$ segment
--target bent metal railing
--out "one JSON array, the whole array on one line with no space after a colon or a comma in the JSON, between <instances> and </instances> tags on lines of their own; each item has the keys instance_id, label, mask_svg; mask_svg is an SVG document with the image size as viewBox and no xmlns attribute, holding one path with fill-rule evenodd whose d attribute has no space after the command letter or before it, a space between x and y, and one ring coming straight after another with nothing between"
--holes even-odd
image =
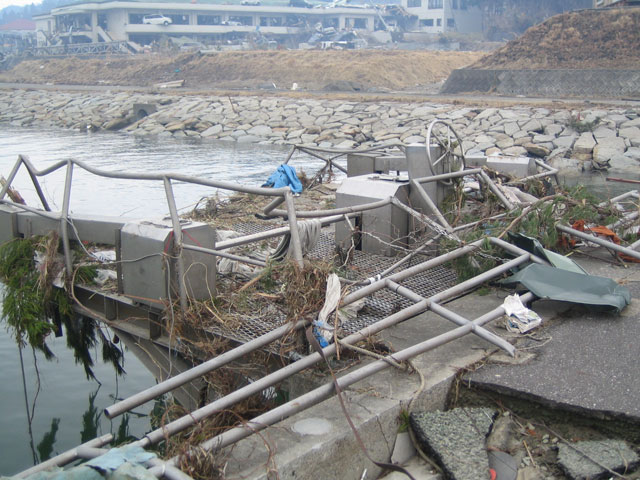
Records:
<instances>
[{"instance_id":1,"label":"bent metal railing","mask_svg":"<svg viewBox=\"0 0 640 480\"><path fill-rule=\"evenodd\" d=\"M67 272L73 272L69 230L70 222L69 211L74 167L79 167L92 174L107 178L163 182L168 207L173 228L173 246L177 259L178 286L182 308L187 309L187 295L184 283L184 263L181 253L184 247L181 227L172 186L172 182L176 181L212 187L219 189L278 198L286 203L294 260L302 265L302 252L298 233L295 209L290 188L272 188L254 187L231 182L209 180L176 173L137 173L115 172L97 169L81 161L71 159L60 161L42 170L37 170L26 156L20 154L0 193L0 203L5 204L59 221ZM25 167L33 183L44 210L34 208L5 199L7 193L21 166ZM66 172L62 208L60 212L52 212L37 179L66 167ZM215 255L215 251L209 252Z\"/></svg>"},{"instance_id":2,"label":"bent metal railing","mask_svg":"<svg viewBox=\"0 0 640 480\"><path fill-rule=\"evenodd\" d=\"M66 262L71 272L69 226L73 224L68 216L74 165L101 177L139 180L162 181L172 221L174 247L178 253L185 248L223 256L226 249L290 233L295 261L302 263L302 251L298 234L297 218L319 218L324 225L347 220L352 215L391 204L398 205L397 199L391 198L358 206L310 212L297 212L289 188L273 189L203 179L180 174L164 173L155 174L111 172L96 169L76 160L61 161L43 170L36 170L26 156L19 156L0 194L0 202L59 221ZM396 273L391 272L413 255L407 256L380 274L354 286L360 288L343 297L341 307L386 289L414 303L342 339L341 343L350 345L428 310L458 326L450 331L419 343L407 349L389 356L392 360L406 360L471 333L514 355L514 346L482 327L505 313L501 305L474 320L469 320L443 306L444 302L466 292L526 262L547 263L534 255L499 239L490 237L464 246ZM276 197L263 211L266 216L286 216L289 225L266 232L218 242L213 249L182 244L182 233L172 188L172 180L239 192ZM312 353L292 363L147 434L134 444L147 447L189 428L200 421L274 385L336 353L336 344L323 348L323 355ZM404 280L455 259L476 252L485 240L516 257L479 275L427 298L399 284ZM291 332L309 326L309 320L301 318L288 325L284 325L107 408L104 412L110 419L164 393L169 392L252 352L273 343ZM201 447L208 449L222 448L330 397L335 392L333 384L327 384L255 418L247 424L230 430L206 441ZM107 452L101 447L111 440L104 435L17 475L22 477L53 465L61 466L79 458L92 458ZM44 210L29 207L4 198L23 164L28 171ZM66 167L63 205L61 212L52 212L36 178ZM388 367L387 361L377 361L337 379L340 387L346 387ZM152 460L147 465L152 474L173 479L189 478L175 467L178 461L174 458L168 461ZM406 212L435 229L438 235L452 235L445 226L437 224L409 206L403 205ZM186 304L186 291L179 281L181 298ZM620 247L626 253L639 254L628 248ZM275 210L284 201L287 210ZM527 293L522 300L529 301L534 297ZM332 165L333 159L325 160L325 167ZM417 186L428 180L417 179Z\"/></svg>"},{"instance_id":3,"label":"bent metal railing","mask_svg":"<svg viewBox=\"0 0 640 480\"><path fill-rule=\"evenodd\" d=\"M403 286L399 283L413 276L452 260L474 253L483 244L482 239L374 282L345 296L340 306L346 306L385 288L414 303L340 340L342 345L352 345L381 331L424 312L429 311L456 324L455 329L425 340L413 346L340 377L337 382L343 389L388 367L388 360L402 361L409 359L472 333L514 356L515 348L507 341L485 329L483 325L503 315L505 310L501 305L472 321L443 306L445 302L467 292L490 279L498 277L512 268L529 262L547 263L532 254L499 239L489 238L489 242L516 257L473 278L426 298ZM195 425L199 422L316 364L325 358L335 355L337 348L334 343L317 352L312 353L292 363L147 434L133 444L146 448ZM229 351L206 362L113 405L105 410L107 417L113 418L163 393L168 392L280 338L292 330L308 326L308 320L298 319L294 324L284 325L263 336ZM200 447L209 450L224 448L250 435L321 402L335 394L334 384L326 384L255 418L242 426L233 428L204 442ZM178 463L178 457L166 461L154 460L146 464L150 472L158 477L179 478L175 467ZM95 446L84 445L72 450L73 458L92 458L104 454L108 450ZM65 451L66 457L53 461L58 465L66 464L69 454ZM533 300L533 295L529 293L522 297L525 302ZM29 470L30 473L40 469L36 466Z\"/></svg>"}]
</instances>

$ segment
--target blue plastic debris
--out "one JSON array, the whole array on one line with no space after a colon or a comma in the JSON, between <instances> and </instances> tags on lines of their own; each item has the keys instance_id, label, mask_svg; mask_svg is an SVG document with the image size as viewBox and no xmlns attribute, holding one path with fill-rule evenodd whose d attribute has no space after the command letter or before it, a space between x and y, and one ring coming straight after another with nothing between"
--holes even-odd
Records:
<instances>
[{"instance_id":1,"label":"blue plastic debris","mask_svg":"<svg viewBox=\"0 0 640 480\"><path fill-rule=\"evenodd\" d=\"M147 452L142 447L134 445L128 445L120 448L112 448L106 453L87 462L85 465L104 471L112 471L117 469L123 464L127 462L135 464L142 464L156 457L154 453Z\"/></svg>"},{"instance_id":2,"label":"blue plastic debris","mask_svg":"<svg viewBox=\"0 0 640 480\"><path fill-rule=\"evenodd\" d=\"M302 185L297 176L295 169L288 165L282 163L278 168L267 180L261 187L267 187L280 188L289 186L292 192L296 194L301 193L303 189Z\"/></svg>"}]
</instances>

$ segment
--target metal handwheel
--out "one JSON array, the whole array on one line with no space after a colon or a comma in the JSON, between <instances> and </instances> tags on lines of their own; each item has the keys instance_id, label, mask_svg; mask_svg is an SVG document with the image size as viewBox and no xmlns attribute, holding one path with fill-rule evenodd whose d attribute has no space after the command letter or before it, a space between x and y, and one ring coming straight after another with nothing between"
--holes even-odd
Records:
<instances>
[{"instance_id":1,"label":"metal handwheel","mask_svg":"<svg viewBox=\"0 0 640 480\"><path fill-rule=\"evenodd\" d=\"M434 120L429 126L427 131L426 146L427 157L432 175L460 172L465 169L465 158L462 146L462 141L451 125L444 121L440 120ZM437 158L432 157L431 144L440 146L440 152ZM446 179L438 181L445 185L453 185L453 179ZM442 169L438 168L442 163Z\"/></svg>"}]
</instances>

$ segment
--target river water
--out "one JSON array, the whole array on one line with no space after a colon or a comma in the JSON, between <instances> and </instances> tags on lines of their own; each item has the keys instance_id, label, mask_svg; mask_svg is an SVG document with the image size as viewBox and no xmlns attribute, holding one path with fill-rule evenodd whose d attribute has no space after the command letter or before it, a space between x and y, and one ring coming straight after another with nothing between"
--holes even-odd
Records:
<instances>
[{"instance_id":1,"label":"river water","mask_svg":"<svg viewBox=\"0 0 640 480\"><path fill-rule=\"evenodd\" d=\"M102 410L117 399L128 396L155 383L154 379L132 354L125 354L126 376L118 378L111 365L102 363L98 351L94 371L99 382L86 380L83 367L75 364L72 352L66 348L66 338L52 338L49 343L57 358L48 362L39 352L35 356L29 348L23 350L21 362L19 349L3 325L0 330L0 475L10 475L31 466L36 458L43 460L100 434L124 432L138 437L150 429L148 414L153 404L140 406L133 414L110 421L101 414ZM138 172L174 172L213 179L258 185L271 174L286 157L287 148L270 146L241 145L231 142L210 143L166 140L162 142L117 134L97 134L3 127L0 131L0 174L7 177L19 154L27 155L39 170L61 159L75 158L103 170ZM72 212L143 218L162 216L168 213L162 182L138 182L101 178L75 168L70 208ZM187 212L200 198L215 193L210 187L176 184L174 188L178 208ZM65 173L63 169L40 181L53 210L61 207ZM30 205L39 205L35 191L23 167L14 184ZM36 363L40 376L40 389L37 388ZM320 167L307 159L306 163Z\"/></svg>"}]
</instances>

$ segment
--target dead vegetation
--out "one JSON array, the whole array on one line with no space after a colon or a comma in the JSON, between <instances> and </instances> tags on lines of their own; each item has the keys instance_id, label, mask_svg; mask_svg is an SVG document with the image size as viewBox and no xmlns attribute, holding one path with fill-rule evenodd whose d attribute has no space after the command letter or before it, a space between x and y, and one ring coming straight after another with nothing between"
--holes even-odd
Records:
<instances>
[{"instance_id":1,"label":"dead vegetation","mask_svg":"<svg viewBox=\"0 0 640 480\"><path fill-rule=\"evenodd\" d=\"M503 47L472 64L470 68L483 69L640 69L640 9L608 9L586 10L557 15L529 29L521 36L509 42Z\"/></svg>"},{"instance_id":2,"label":"dead vegetation","mask_svg":"<svg viewBox=\"0 0 640 480\"><path fill-rule=\"evenodd\" d=\"M184 79L187 88L258 88L265 85L287 90L296 82L301 89L318 90L337 82L354 84L364 90L377 88L400 90L445 80L453 69L461 68L480 58L484 54L476 52L449 52L378 50L310 51L293 50L289 51L265 51L221 52L209 55L187 54L173 56L151 55L97 59L68 58L60 59L45 59L24 61L8 71L0 74L0 82L72 84L87 85L116 85L151 86L156 83Z\"/></svg>"}]
</instances>

